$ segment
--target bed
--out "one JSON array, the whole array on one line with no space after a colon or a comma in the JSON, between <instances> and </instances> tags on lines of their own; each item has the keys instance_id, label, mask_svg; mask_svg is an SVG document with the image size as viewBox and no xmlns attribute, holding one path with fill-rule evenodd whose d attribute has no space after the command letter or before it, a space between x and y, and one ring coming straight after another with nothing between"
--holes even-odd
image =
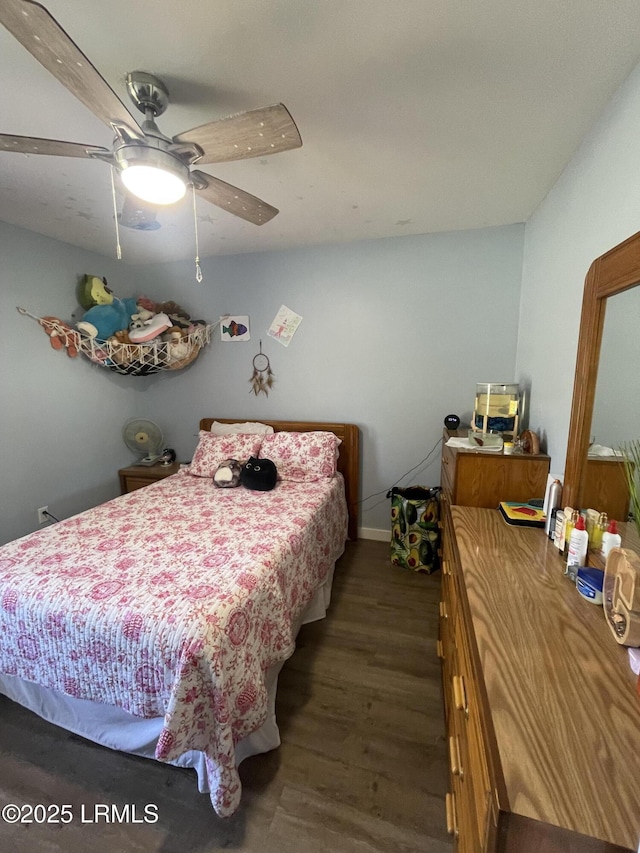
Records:
<instances>
[{"instance_id":1,"label":"bed","mask_svg":"<svg viewBox=\"0 0 640 853\"><path fill-rule=\"evenodd\" d=\"M296 634L302 623L325 616L335 564L348 538L357 538L359 430L353 424L265 421L271 436L236 432L224 439L210 432L233 428L234 420L206 418L200 421L199 443L190 466L169 477L0 547L0 692L50 721L105 746L197 770L199 791L208 793L217 815L230 816L239 806L242 791L237 767L245 757L277 747L280 741L274 713L278 671L294 651ZM222 454L239 458L242 453L276 460L280 479L272 491L214 487L210 474Z\"/></svg>"}]
</instances>

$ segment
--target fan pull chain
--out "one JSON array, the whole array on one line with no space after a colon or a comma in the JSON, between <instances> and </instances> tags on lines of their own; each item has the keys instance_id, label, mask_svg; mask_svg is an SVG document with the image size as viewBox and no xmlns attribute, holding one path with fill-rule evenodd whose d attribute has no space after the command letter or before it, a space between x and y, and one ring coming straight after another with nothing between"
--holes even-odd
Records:
<instances>
[{"instance_id":1,"label":"fan pull chain","mask_svg":"<svg viewBox=\"0 0 640 853\"><path fill-rule=\"evenodd\" d=\"M119 234L119 224L116 198L114 174L114 169L111 165L111 182L112 198L114 211L114 215L116 238L116 256L118 260L122 260L122 253Z\"/></svg>"},{"instance_id":2,"label":"fan pull chain","mask_svg":"<svg viewBox=\"0 0 640 853\"><path fill-rule=\"evenodd\" d=\"M195 187L192 183L193 212L194 216L195 246L196 253L195 256L195 266L196 272L195 277L197 282L201 283L203 279L203 276L200 264L199 251L198 228L196 205L196 198Z\"/></svg>"}]
</instances>

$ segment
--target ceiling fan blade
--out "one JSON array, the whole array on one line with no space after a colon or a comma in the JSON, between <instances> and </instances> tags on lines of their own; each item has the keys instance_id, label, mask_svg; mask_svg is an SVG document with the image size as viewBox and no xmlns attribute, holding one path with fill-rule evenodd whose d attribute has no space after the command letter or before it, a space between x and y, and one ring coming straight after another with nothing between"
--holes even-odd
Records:
<instances>
[{"instance_id":1,"label":"ceiling fan blade","mask_svg":"<svg viewBox=\"0 0 640 853\"><path fill-rule=\"evenodd\" d=\"M108 149L98 146L55 140L6 134L0 134L0 150L29 154L38 154L84 158L89 158L95 153L109 153Z\"/></svg>"},{"instance_id":2,"label":"ceiling fan blade","mask_svg":"<svg viewBox=\"0 0 640 853\"><path fill-rule=\"evenodd\" d=\"M179 143L187 142L199 145L204 150L204 155L199 162L208 163L231 161L263 156L300 147L302 142L298 129L291 115L282 103L267 107L241 113L194 128L174 137L173 141Z\"/></svg>"},{"instance_id":3,"label":"ceiling fan blade","mask_svg":"<svg viewBox=\"0 0 640 853\"><path fill-rule=\"evenodd\" d=\"M213 204L247 221L257 225L265 224L278 214L278 210L265 202L252 195L206 173L197 170L191 172L191 177L195 179L194 183L196 190L201 197Z\"/></svg>"},{"instance_id":4,"label":"ceiling fan blade","mask_svg":"<svg viewBox=\"0 0 640 853\"><path fill-rule=\"evenodd\" d=\"M30 0L1 0L0 5L0 22L42 65L98 118L109 126L113 119L135 127L139 125L104 79L44 6Z\"/></svg>"}]
</instances>

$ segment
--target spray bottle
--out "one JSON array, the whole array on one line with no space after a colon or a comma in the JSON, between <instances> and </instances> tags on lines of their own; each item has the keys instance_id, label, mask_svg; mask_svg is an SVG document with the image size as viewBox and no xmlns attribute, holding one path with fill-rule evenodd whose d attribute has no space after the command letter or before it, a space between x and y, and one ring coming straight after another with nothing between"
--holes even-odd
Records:
<instances>
[{"instance_id":1,"label":"spray bottle","mask_svg":"<svg viewBox=\"0 0 640 853\"><path fill-rule=\"evenodd\" d=\"M547 495L545 505L545 512L546 516L545 525L545 532L551 539L552 533L552 526L553 510L560 506L562 495L562 485L559 479L555 479L550 486Z\"/></svg>"}]
</instances>

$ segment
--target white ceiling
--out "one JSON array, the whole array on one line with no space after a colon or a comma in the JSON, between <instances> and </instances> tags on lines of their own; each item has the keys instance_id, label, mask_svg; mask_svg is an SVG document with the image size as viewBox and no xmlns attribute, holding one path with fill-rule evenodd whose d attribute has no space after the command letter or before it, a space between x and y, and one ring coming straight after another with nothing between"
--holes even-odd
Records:
<instances>
[{"instance_id":1,"label":"white ceiling","mask_svg":"<svg viewBox=\"0 0 640 853\"><path fill-rule=\"evenodd\" d=\"M124 87L125 72L140 69L158 74L170 88L171 106L157 124L169 136L220 117L282 101L289 108L302 134L303 148L265 158L201 167L279 208L279 216L258 228L200 200L197 209L201 257L322 243L502 225L526 220L546 194L613 92L640 59L640 3L636 0L319 0L113 0L46 0L45 5L131 109ZM0 152L0 219L106 255L115 255L115 238L109 167L97 161ZM111 132L38 64L9 33L0 30L0 132L47 137L111 147ZM162 227L153 233L120 229L124 260L133 263L194 257L193 203L188 200L158 216Z\"/></svg>"}]
</instances>

